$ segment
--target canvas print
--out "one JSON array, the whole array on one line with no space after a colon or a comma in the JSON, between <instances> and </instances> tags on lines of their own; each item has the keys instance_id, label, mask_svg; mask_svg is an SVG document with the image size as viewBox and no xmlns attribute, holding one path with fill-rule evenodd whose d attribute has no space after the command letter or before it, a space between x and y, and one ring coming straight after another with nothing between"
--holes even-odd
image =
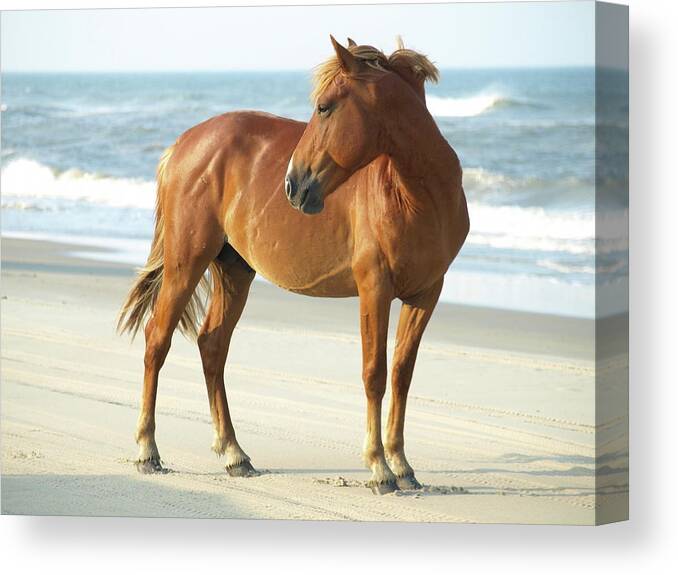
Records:
<instances>
[{"instance_id":1,"label":"canvas print","mask_svg":"<svg viewBox=\"0 0 678 575\"><path fill-rule=\"evenodd\" d=\"M592 525L628 518L628 13L625 7L592 2L523 3L2 12L2 254L1 507L4 514L554 524ZM302 20L305 34L289 33Z\"/></svg>"}]
</instances>

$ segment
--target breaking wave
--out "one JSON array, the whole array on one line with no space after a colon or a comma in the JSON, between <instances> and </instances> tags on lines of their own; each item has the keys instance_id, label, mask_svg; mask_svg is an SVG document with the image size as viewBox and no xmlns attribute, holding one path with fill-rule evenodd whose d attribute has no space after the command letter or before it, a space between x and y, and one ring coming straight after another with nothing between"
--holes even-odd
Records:
<instances>
[{"instance_id":1,"label":"breaking wave","mask_svg":"<svg viewBox=\"0 0 678 575\"><path fill-rule=\"evenodd\" d=\"M153 209L155 205L155 183L134 178L117 178L88 173L75 169L59 172L34 160L23 158L17 158L3 167L1 175L2 201L2 208L36 210L53 209L53 200L64 200L89 203L112 207L132 207L146 209Z\"/></svg>"},{"instance_id":2,"label":"breaking wave","mask_svg":"<svg viewBox=\"0 0 678 575\"><path fill-rule=\"evenodd\" d=\"M442 97L431 95L427 95L426 99L428 108L432 115L438 117L471 117L478 116L498 107L520 103L517 101L506 97L499 93L482 93L467 97Z\"/></svg>"}]
</instances>

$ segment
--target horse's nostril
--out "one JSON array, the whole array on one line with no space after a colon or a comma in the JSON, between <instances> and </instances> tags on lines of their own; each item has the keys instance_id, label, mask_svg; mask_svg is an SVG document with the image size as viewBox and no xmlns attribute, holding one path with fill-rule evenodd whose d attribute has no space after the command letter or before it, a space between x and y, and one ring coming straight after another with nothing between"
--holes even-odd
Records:
<instances>
[{"instance_id":1,"label":"horse's nostril","mask_svg":"<svg viewBox=\"0 0 678 575\"><path fill-rule=\"evenodd\" d=\"M285 192L288 199L291 199L293 191L293 187L289 177L285 177Z\"/></svg>"},{"instance_id":2,"label":"horse's nostril","mask_svg":"<svg viewBox=\"0 0 678 575\"><path fill-rule=\"evenodd\" d=\"M310 190L310 189L307 185L301 192L300 198L298 203L299 209L303 206L305 202L308 197Z\"/></svg>"}]
</instances>

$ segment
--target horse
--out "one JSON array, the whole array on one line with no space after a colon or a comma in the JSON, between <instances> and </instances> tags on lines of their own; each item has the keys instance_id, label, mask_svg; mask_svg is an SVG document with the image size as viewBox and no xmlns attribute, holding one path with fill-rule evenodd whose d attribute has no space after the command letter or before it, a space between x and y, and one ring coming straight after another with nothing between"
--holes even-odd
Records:
<instances>
[{"instance_id":1,"label":"horse","mask_svg":"<svg viewBox=\"0 0 678 575\"><path fill-rule=\"evenodd\" d=\"M426 56L401 45L389 57L376 48L350 41L346 48L330 36L335 55L315 70L313 95L314 111L308 124L259 112L242 111L223 114L188 129L163 155L157 167L156 223L151 251L120 312L117 329L135 334L145 322L144 376L141 408L135 437L140 449L136 465L140 472L165 472L155 440L155 406L159 374L176 328L197 338L215 432L212 450L225 457L227 474L241 478L258 474L237 440L228 407L224 381L224 370L232 334L243 310L256 272L286 290L315 297L359 297L363 381L368 409L363 458L372 475L367 485L377 494L421 487L403 449L406 404L419 344L441 293L445 273L463 245L470 226L459 158L439 130L426 106L424 83L438 78L438 71ZM382 403L387 383L387 333L391 303L396 298L402 301L391 373L392 390L385 442L381 439ZM203 308L200 285L211 290L207 311Z\"/></svg>"}]
</instances>

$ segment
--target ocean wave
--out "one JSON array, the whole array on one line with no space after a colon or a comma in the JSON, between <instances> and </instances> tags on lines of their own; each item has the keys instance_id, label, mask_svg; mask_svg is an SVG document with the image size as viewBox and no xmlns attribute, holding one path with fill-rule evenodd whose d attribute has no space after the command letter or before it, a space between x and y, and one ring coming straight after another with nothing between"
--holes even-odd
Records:
<instances>
[{"instance_id":1,"label":"ocean wave","mask_svg":"<svg viewBox=\"0 0 678 575\"><path fill-rule=\"evenodd\" d=\"M74 119L101 116L119 115L136 113L140 111L139 106L131 105L95 105L89 106L82 105L78 106L67 107L59 111L58 117L61 117Z\"/></svg>"},{"instance_id":2,"label":"ocean wave","mask_svg":"<svg viewBox=\"0 0 678 575\"><path fill-rule=\"evenodd\" d=\"M119 103L112 102L107 104L75 102L69 101L57 103L32 103L13 105L9 111L14 115L33 118L79 120L91 118L118 116L122 117L140 115L148 116L179 111L185 112L194 109L200 109L197 104L193 105L183 103L179 100L171 99L147 102L135 100Z\"/></svg>"},{"instance_id":3,"label":"ocean wave","mask_svg":"<svg viewBox=\"0 0 678 575\"><path fill-rule=\"evenodd\" d=\"M596 236L596 217L593 211L554 211L536 207L494 206L473 202L469 202L469 211L471 222L471 230L467 240L469 244L501 249L525 250L541 252L563 252L578 255L594 256L597 248L598 255L622 252L628 249L628 239L625 235L628 212L624 210L607 213L604 218L598 218L598 228Z\"/></svg>"},{"instance_id":4,"label":"ocean wave","mask_svg":"<svg viewBox=\"0 0 678 575\"><path fill-rule=\"evenodd\" d=\"M472 245L501 249L546 252L562 252L581 255L594 255L596 248L596 222L598 225L598 253L620 252L628 248L628 241L618 233L626 229L628 221L628 211L608 212L597 220L593 211L574 210L568 211L512 205L493 205L473 200L469 202L471 229L467 242ZM11 160L1 171L2 209L42 212L59 211L65 209L61 201L78 202L110 208L138 208L151 210L155 207L156 191L155 182L129 178L116 178L88 173L73 169L60 173L36 161L24 158ZM493 181L506 186L506 176L480 170L469 170L464 174L490 185Z\"/></svg>"},{"instance_id":5,"label":"ocean wave","mask_svg":"<svg viewBox=\"0 0 678 575\"><path fill-rule=\"evenodd\" d=\"M48 209L45 200L66 200L84 202L113 207L128 207L153 209L155 205L155 183L138 179L105 177L72 169L60 173L36 161L24 158L16 158L3 167L0 179L3 197L3 207L30 210Z\"/></svg>"},{"instance_id":6,"label":"ocean wave","mask_svg":"<svg viewBox=\"0 0 678 575\"><path fill-rule=\"evenodd\" d=\"M546 119L503 119L498 125L505 127L529 130L565 129L594 128L596 127L595 117L578 119L554 119L550 120Z\"/></svg>"},{"instance_id":7,"label":"ocean wave","mask_svg":"<svg viewBox=\"0 0 678 575\"><path fill-rule=\"evenodd\" d=\"M547 259L537 260L536 264L541 267L550 271L554 271L563 274L584 274L591 275L595 273L595 267L592 265L582 265L570 263L565 263Z\"/></svg>"},{"instance_id":8,"label":"ocean wave","mask_svg":"<svg viewBox=\"0 0 678 575\"><path fill-rule=\"evenodd\" d=\"M471 117L478 116L498 107L510 105L521 104L517 100L509 98L499 93L482 93L471 96L455 98L453 97L443 97L432 95L426 95L427 106L432 115L438 117Z\"/></svg>"},{"instance_id":9,"label":"ocean wave","mask_svg":"<svg viewBox=\"0 0 678 575\"><path fill-rule=\"evenodd\" d=\"M564 175L551 179L535 176L517 177L495 172L481 168L466 168L463 172L463 182L464 188L470 201L500 205L512 205L560 208L571 207L583 207L592 206L595 194L595 184L592 178L584 178L571 175Z\"/></svg>"},{"instance_id":10,"label":"ocean wave","mask_svg":"<svg viewBox=\"0 0 678 575\"><path fill-rule=\"evenodd\" d=\"M579 264L558 262L550 259L541 259L536 262L537 265L545 269L567 275L574 274L583 274L592 275L596 273L610 275L626 271L628 267L628 260L621 258L607 265L596 264L596 266L590 265L583 265Z\"/></svg>"},{"instance_id":11,"label":"ocean wave","mask_svg":"<svg viewBox=\"0 0 678 575\"><path fill-rule=\"evenodd\" d=\"M3 198L0 204L1 208L21 211L44 212L53 211L57 211L56 207L45 205L44 202L37 202L29 200L16 200Z\"/></svg>"},{"instance_id":12,"label":"ocean wave","mask_svg":"<svg viewBox=\"0 0 678 575\"><path fill-rule=\"evenodd\" d=\"M473 190L479 192L486 191L522 189L552 184L556 182L548 182L540 178L534 177L515 178L505 174L493 172L482 168L467 168L463 170L463 182L465 190ZM564 178L556 183L568 185L576 185L582 182L575 178Z\"/></svg>"}]
</instances>

